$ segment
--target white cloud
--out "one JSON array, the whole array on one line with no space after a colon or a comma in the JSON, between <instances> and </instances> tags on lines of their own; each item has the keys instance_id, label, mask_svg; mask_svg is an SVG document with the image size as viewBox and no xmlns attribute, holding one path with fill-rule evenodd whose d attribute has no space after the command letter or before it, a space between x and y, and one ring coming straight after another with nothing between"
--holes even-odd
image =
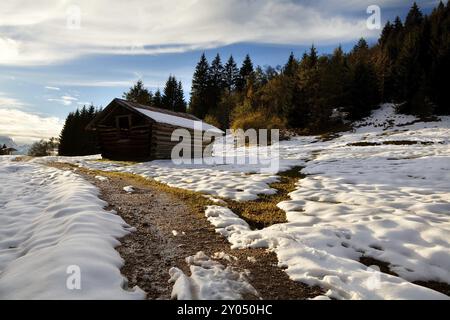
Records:
<instances>
[{"instance_id":1,"label":"white cloud","mask_svg":"<svg viewBox=\"0 0 450 320\"><path fill-rule=\"evenodd\" d=\"M274 0L182 0L151 1L145 0L113 1L107 0L80 0L75 3L79 6L80 17L77 16L77 10L68 12L67 9L73 4L68 1L32 0L15 0L2 5L0 16L0 64L30 65L45 64L77 57L86 54L157 54L209 48L240 42L251 42L281 44L322 44L348 41L370 34L365 25L365 6L358 19L345 16L345 12L335 9L341 6L346 7L342 1L328 1L317 5L314 1ZM367 2L362 0L349 0L348 10Z\"/></svg>"},{"instance_id":2,"label":"white cloud","mask_svg":"<svg viewBox=\"0 0 450 320\"><path fill-rule=\"evenodd\" d=\"M20 109L26 106L26 104L14 98L7 97L4 93L0 92L0 108L9 108L13 107L17 109Z\"/></svg>"},{"instance_id":3,"label":"white cloud","mask_svg":"<svg viewBox=\"0 0 450 320\"><path fill-rule=\"evenodd\" d=\"M49 138L54 136L58 136L63 125L63 121L56 117L45 117L40 115L27 112L17 109L25 106L25 104L15 99L6 97L0 94L0 136L8 136L14 139L17 143L21 144L30 143L45 138Z\"/></svg>"},{"instance_id":4,"label":"white cloud","mask_svg":"<svg viewBox=\"0 0 450 320\"><path fill-rule=\"evenodd\" d=\"M45 86L45 89L49 90L60 91L60 88L51 86Z\"/></svg>"},{"instance_id":5,"label":"white cloud","mask_svg":"<svg viewBox=\"0 0 450 320\"><path fill-rule=\"evenodd\" d=\"M48 98L47 100L51 102L57 102L66 106L72 105L73 102L78 101L78 98L72 96L66 95L64 95L58 98Z\"/></svg>"}]
</instances>

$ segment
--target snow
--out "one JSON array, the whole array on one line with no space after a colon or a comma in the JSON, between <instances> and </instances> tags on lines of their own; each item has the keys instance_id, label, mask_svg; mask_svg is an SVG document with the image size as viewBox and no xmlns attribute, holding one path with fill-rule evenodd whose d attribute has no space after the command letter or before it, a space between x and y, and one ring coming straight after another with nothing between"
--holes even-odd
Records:
<instances>
[{"instance_id":1,"label":"snow","mask_svg":"<svg viewBox=\"0 0 450 320\"><path fill-rule=\"evenodd\" d=\"M273 194L277 191L269 187L269 184L278 181L278 177L274 175L268 174L249 175L248 173L258 169L250 165L246 166L230 165L222 165L211 167L204 165L192 165L180 166L176 165L169 160L161 160L124 166L116 163L110 163L103 161L94 161L101 156L92 156L88 158L82 157L48 157L36 159L33 161L40 163L48 161L57 161L71 163L86 168L107 171L114 171L132 173L145 177L154 179L169 186L193 191L206 193L215 197L221 197L241 201L256 200L260 194Z\"/></svg>"},{"instance_id":2,"label":"snow","mask_svg":"<svg viewBox=\"0 0 450 320\"><path fill-rule=\"evenodd\" d=\"M107 212L102 208L107 204L98 198L98 190L91 185L72 173L28 163L12 162L13 157L0 157L0 233L0 299L142 299L146 294L138 288L128 291L126 279L120 274L120 268L123 264L121 257L114 249L119 243L118 239L129 233L129 227L121 218L112 212ZM71 275L66 272L76 270L79 268L81 289L68 290L66 283Z\"/></svg>"},{"instance_id":3,"label":"snow","mask_svg":"<svg viewBox=\"0 0 450 320\"><path fill-rule=\"evenodd\" d=\"M126 186L122 188L124 189L123 190L128 193L133 193L135 190L133 186Z\"/></svg>"},{"instance_id":4,"label":"snow","mask_svg":"<svg viewBox=\"0 0 450 320\"><path fill-rule=\"evenodd\" d=\"M248 282L244 273L236 271L230 266L226 267L220 263L212 259L200 251L194 255L186 258L186 263L189 265L191 276L186 275L183 271L178 268L174 267L170 269L169 273L171 277L169 281L174 283L171 295L172 299L185 300L235 300L242 299L244 295L250 294L258 297L258 292Z\"/></svg>"},{"instance_id":5,"label":"snow","mask_svg":"<svg viewBox=\"0 0 450 320\"><path fill-rule=\"evenodd\" d=\"M145 109L139 108L134 107L134 109L157 122L171 125L178 126L190 129L202 131L209 131L216 134L222 134L223 131L213 126L201 121L197 121L189 119L171 115L153 111Z\"/></svg>"},{"instance_id":6,"label":"snow","mask_svg":"<svg viewBox=\"0 0 450 320\"><path fill-rule=\"evenodd\" d=\"M108 178L103 176L98 175L94 177L96 178L94 179L96 179L102 182L105 182L109 180Z\"/></svg>"},{"instance_id":7,"label":"snow","mask_svg":"<svg viewBox=\"0 0 450 320\"><path fill-rule=\"evenodd\" d=\"M316 137L297 137L279 143L280 171L295 166L304 166L302 173L307 175L290 195L291 199L277 205L286 212L287 222L259 230L252 230L247 223L219 202L206 208L205 216L230 243L233 248L268 248L277 254L279 264L293 280L321 286L327 293L319 298L354 299L443 299L448 297L435 291L411 283L417 281L437 281L450 284L450 182L450 117L441 117L440 121L422 123L414 117L394 114L394 105L386 104L374 112L372 116L358 123L355 130L330 141L321 141ZM170 186L201 192L214 198L226 198L239 201L255 200L262 194L272 194L277 192L268 185L280 179L275 175L258 173L258 165L227 163L220 165L195 164L189 165L175 165L170 161L156 161L129 166L94 161L84 158L58 158L57 161L68 161L83 167L108 171L124 171L155 179ZM369 257L389 263L391 268L399 277L377 272L359 262L360 257ZM251 160L257 151L237 148L233 153ZM374 146L356 146L351 144L363 142L377 142ZM402 141L414 141L422 143L407 145ZM220 156L220 150L216 151L215 156ZM185 276L187 282L192 280Z\"/></svg>"},{"instance_id":8,"label":"snow","mask_svg":"<svg viewBox=\"0 0 450 320\"><path fill-rule=\"evenodd\" d=\"M442 299L448 297L429 289L412 284L412 281L435 281L450 283L450 245L448 236L450 229L450 150L449 146L450 118L443 118L441 122L412 124L412 128L393 125L388 132L380 127L390 113L391 105L376 112L368 125L357 129L355 133L349 133L329 143L319 143L321 151L314 153L302 172L308 175L290 195L291 200L280 203L279 207L286 211L288 222L253 232L226 207L209 206L205 214L217 231L228 238L234 248L256 247L271 248L277 253L280 266L284 266L291 279L313 285L319 285L328 290L326 296L339 299ZM389 262L392 270L401 277L395 277L380 272L375 285L367 280L373 278L373 271L357 261L363 256ZM347 147L348 143L356 141L385 141L390 140L410 140L419 139L434 142L430 145L387 145L363 147ZM400 124L410 123L415 120L407 117ZM295 152L294 146L290 146L290 152Z\"/></svg>"}]
</instances>

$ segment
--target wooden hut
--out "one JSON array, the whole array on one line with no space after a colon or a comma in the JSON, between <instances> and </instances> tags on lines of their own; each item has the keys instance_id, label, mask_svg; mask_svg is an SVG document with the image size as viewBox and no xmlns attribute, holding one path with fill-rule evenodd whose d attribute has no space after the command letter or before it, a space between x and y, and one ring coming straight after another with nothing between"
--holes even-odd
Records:
<instances>
[{"instance_id":1,"label":"wooden hut","mask_svg":"<svg viewBox=\"0 0 450 320\"><path fill-rule=\"evenodd\" d=\"M97 134L97 139L101 153L104 158L115 160L131 160L140 161L160 159L170 159L173 147L179 143L179 141L171 141L173 131L180 128L188 130L193 138L195 133L202 134L207 131L219 136L223 134L221 130L211 125L205 123L191 114L176 112L158 108L147 106L116 98L100 113L90 122L86 128L88 130L94 130ZM210 142L202 140L200 144L202 155L204 149ZM191 154L195 155L197 150L193 148Z\"/></svg>"},{"instance_id":2,"label":"wooden hut","mask_svg":"<svg viewBox=\"0 0 450 320\"><path fill-rule=\"evenodd\" d=\"M10 155L14 154L12 153L18 151L14 148L10 147L8 147L5 145L1 146L0 144L0 155Z\"/></svg>"}]
</instances>

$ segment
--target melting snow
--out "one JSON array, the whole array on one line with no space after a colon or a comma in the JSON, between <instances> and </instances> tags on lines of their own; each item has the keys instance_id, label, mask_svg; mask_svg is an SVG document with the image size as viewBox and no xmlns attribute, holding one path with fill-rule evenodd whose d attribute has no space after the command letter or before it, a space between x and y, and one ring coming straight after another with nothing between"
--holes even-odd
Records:
<instances>
[{"instance_id":1,"label":"melting snow","mask_svg":"<svg viewBox=\"0 0 450 320\"><path fill-rule=\"evenodd\" d=\"M450 284L450 161L450 117L442 117L441 121L422 123L413 117L394 114L392 105L384 105L369 118L359 123L355 131L346 133L334 140L323 142L314 137L298 137L280 143L280 171L293 166L304 166L302 172L308 176L300 181L296 190L290 194L291 200L280 203L279 207L285 210L288 222L259 230L251 230L245 222L227 208L220 206L209 206L205 213L207 218L230 242L233 248L256 247L268 248L276 252L280 266L286 267L287 274L294 280L322 286L327 291L325 296L340 299L436 299L448 297L429 289L412 284L413 281L438 281ZM194 165L176 166L169 161L156 161L127 167L83 158L51 158L99 170L130 172L153 178L170 186L206 193L212 196L242 201L257 199L259 194L272 194L277 192L268 186L277 180L278 176L257 173L257 167L249 165ZM358 261L362 257L370 257L387 262L400 277L375 272ZM420 141L426 144L404 144L404 141ZM366 145L360 142L377 142L377 145ZM235 150L236 154L242 154L242 150ZM360 146L351 145L359 142Z\"/></svg>"},{"instance_id":2,"label":"melting snow","mask_svg":"<svg viewBox=\"0 0 450 320\"><path fill-rule=\"evenodd\" d=\"M244 273L236 271L231 267L226 267L220 263L212 259L200 251L195 255L186 258L186 262L190 267L191 276L187 276L184 272L179 269L174 267L170 269L169 273L171 277L169 281L173 283L172 299L185 300L233 300L242 299L243 295L250 294L258 296L258 292L247 281Z\"/></svg>"},{"instance_id":3,"label":"melting snow","mask_svg":"<svg viewBox=\"0 0 450 320\"><path fill-rule=\"evenodd\" d=\"M28 163L12 162L10 157L0 157L0 235L0 299L142 299L146 294L138 288L126 290L127 283L120 271L123 261L114 249L119 243L118 239L129 233L129 226L116 214L102 210L106 203L99 199L97 189L72 173ZM65 285L74 270L79 270L81 289Z\"/></svg>"}]
</instances>

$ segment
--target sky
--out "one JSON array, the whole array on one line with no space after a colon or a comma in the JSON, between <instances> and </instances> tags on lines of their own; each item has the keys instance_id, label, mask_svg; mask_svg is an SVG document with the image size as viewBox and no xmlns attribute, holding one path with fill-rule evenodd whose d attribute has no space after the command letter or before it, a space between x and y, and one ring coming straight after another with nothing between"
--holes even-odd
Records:
<instances>
[{"instance_id":1,"label":"sky","mask_svg":"<svg viewBox=\"0 0 450 320\"><path fill-rule=\"evenodd\" d=\"M18 143L24 144L58 135L68 113L85 104L105 107L114 97L120 97L135 81L142 79L147 87L153 91L162 87L170 74L182 81L186 98L189 98L192 74L201 54L205 52L210 61L218 52L224 61L232 54L239 64L248 52L255 65L284 65L291 51L299 58L313 43L321 54L330 53L339 44L349 51L359 38L364 37L370 42L375 42L381 30L367 27L367 21L373 12L366 12L370 5L379 5L382 24L398 15L403 18L414 1L402 0L166 0L124 0L5 0L0 7L0 136L10 136ZM438 4L437 0L416 1L425 13Z\"/></svg>"}]
</instances>

